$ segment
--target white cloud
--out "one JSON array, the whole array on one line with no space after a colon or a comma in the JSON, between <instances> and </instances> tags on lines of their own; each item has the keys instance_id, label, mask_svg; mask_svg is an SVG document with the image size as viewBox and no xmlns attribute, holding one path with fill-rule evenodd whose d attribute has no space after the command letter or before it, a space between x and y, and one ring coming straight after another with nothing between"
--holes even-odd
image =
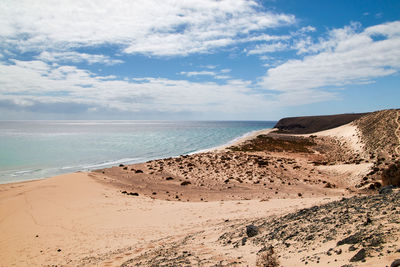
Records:
<instances>
[{"instance_id":1,"label":"white cloud","mask_svg":"<svg viewBox=\"0 0 400 267\"><path fill-rule=\"evenodd\" d=\"M121 112L159 112L160 114L178 112L189 112L222 114L223 113L232 115L245 112L252 113L269 110L274 107L296 105L317 101L311 97L307 97L305 94L315 95L311 90L300 95L305 102L300 102L284 94L271 94L254 87L253 82L241 80L228 80L223 84L211 82L193 82L182 80L172 80L161 78L136 78L129 81L117 79L113 76L109 77L99 76L86 70L80 69L74 66L63 66L53 65L40 61L26 61L15 60L10 64L0 63L0 109L2 103L11 103L20 109L34 109L44 111L49 108L48 112L54 112L64 105L71 105L77 109L84 107L83 113L95 110L111 110ZM281 99L288 100L284 103Z\"/></svg>"},{"instance_id":2,"label":"white cloud","mask_svg":"<svg viewBox=\"0 0 400 267\"><path fill-rule=\"evenodd\" d=\"M100 64L111 65L120 64L124 62L121 60L111 59L110 57L103 55L98 55L82 53L75 52L71 51L67 52L49 52L45 51L36 57L36 58L46 62L71 62L73 63L86 62L89 64L102 63Z\"/></svg>"},{"instance_id":3,"label":"white cloud","mask_svg":"<svg viewBox=\"0 0 400 267\"><path fill-rule=\"evenodd\" d=\"M307 56L300 60L290 60L274 68L269 69L266 74L261 83L264 88L286 92L294 92L336 86L342 86L348 84L354 84L370 82L375 78L381 77L397 73L400 69L400 22L396 21L367 28L361 32L357 32L358 25L354 24L342 29L335 29L330 32L329 38L325 39L321 39L318 43L310 45L306 50L316 54ZM378 35L383 36L382 40L374 41L373 36Z\"/></svg>"},{"instance_id":4,"label":"white cloud","mask_svg":"<svg viewBox=\"0 0 400 267\"><path fill-rule=\"evenodd\" d=\"M291 15L274 13L265 11L256 0L207 0L181 1L167 0L163 1L151 0L126 1L120 0L76 1L65 1L61 4L54 0L32 1L28 0L10 1L0 1L0 41L4 46L16 48L22 51L43 50L56 47L62 50L69 50L75 47L111 44L119 46L126 53L140 53L159 56L186 55L193 53L207 53L214 49L232 44L247 36L257 37L257 33L266 29L295 23L295 18Z\"/></svg>"},{"instance_id":5,"label":"white cloud","mask_svg":"<svg viewBox=\"0 0 400 267\"><path fill-rule=\"evenodd\" d=\"M302 28L297 31L297 34L303 34L309 32L315 32L316 30L316 28L314 27L309 25L309 26L302 27Z\"/></svg>"},{"instance_id":6,"label":"white cloud","mask_svg":"<svg viewBox=\"0 0 400 267\"><path fill-rule=\"evenodd\" d=\"M182 75L185 75L189 77L196 76L205 76L203 75L210 76L215 76L216 74L215 72L209 71L198 71L184 72L184 71L179 73Z\"/></svg>"},{"instance_id":7,"label":"white cloud","mask_svg":"<svg viewBox=\"0 0 400 267\"><path fill-rule=\"evenodd\" d=\"M247 53L248 55L259 54L271 53L279 51L285 50L289 47L288 46L286 43L278 42L276 43L268 44L264 44L256 45L254 49L250 49Z\"/></svg>"},{"instance_id":8,"label":"white cloud","mask_svg":"<svg viewBox=\"0 0 400 267\"><path fill-rule=\"evenodd\" d=\"M222 80L227 79L231 79L232 77L228 75L217 75L216 74L215 79L220 79Z\"/></svg>"},{"instance_id":9,"label":"white cloud","mask_svg":"<svg viewBox=\"0 0 400 267\"><path fill-rule=\"evenodd\" d=\"M231 69L222 69L220 70L216 69L216 66L212 66L212 68L209 67L211 66L205 66L207 69L213 69L213 71L206 70L200 71L188 71L190 72L184 71L183 71L178 74L184 75L188 77L199 76L210 76L216 79L222 80L231 79L231 76L225 74L231 72Z\"/></svg>"}]
</instances>

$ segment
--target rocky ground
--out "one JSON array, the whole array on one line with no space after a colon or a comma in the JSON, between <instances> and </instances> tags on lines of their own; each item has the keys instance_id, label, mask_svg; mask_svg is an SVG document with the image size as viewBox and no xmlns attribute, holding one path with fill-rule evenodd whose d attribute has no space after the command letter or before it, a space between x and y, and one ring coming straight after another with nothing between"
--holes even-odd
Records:
<instances>
[{"instance_id":1,"label":"rocky ground","mask_svg":"<svg viewBox=\"0 0 400 267\"><path fill-rule=\"evenodd\" d=\"M282 266L323 266L327 265L342 266L386 266L374 264L381 262L387 262L400 257L400 192L378 195L346 198L320 206L316 206L278 217L233 221L226 220L216 227L219 234L216 238L212 238L216 229L205 229L201 231L195 232L169 242L165 240L163 246L148 250L144 253L125 262L122 266L238 266L242 265L254 266L256 261L272 246L276 254L278 260ZM245 252L247 257L240 256Z\"/></svg>"},{"instance_id":2,"label":"rocky ground","mask_svg":"<svg viewBox=\"0 0 400 267\"><path fill-rule=\"evenodd\" d=\"M312 265L355 266L359 265L380 266L381 261L387 264L400 256L399 236L400 226L399 192L384 194L378 193L382 186L382 173L399 160L396 150L400 143L398 131L400 127L399 110L387 110L365 115L336 131L347 134L335 135L335 129L313 134L299 135L290 135L272 132L221 150L152 161L144 163L94 171L95 178L115 187L128 197L145 196L161 200L198 202L257 199L264 202L270 199L329 197L342 196L342 200L281 216L269 217L249 217L205 225L185 235L171 237L157 241L154 246L138 254L125 262L122 266L253 266L271 257L272 246L277 260L283 266Z\"/></svg>"},{"instance_id":3,"label":"rocky ground","mask_svg":"<svg viewBox=\"0 0 400 267\"><path fill-rule=\"evenodd\" d=\"M267 135L261 135L254 139L236 146L230 147L222 151L210 152L151 161L145 163L99 170L95 172L103 181L113 184L127 194L144 195L159 199L182 201L202 201L242 199L286 198L338 195L355 192L354 182L350 183L345 174L340 174L319 167L344 164L345 165L369 165L370 161L353 152L349 145L341 143L338 139L326 136L317 137L313 135L304 137L283 135L271 133Z\"/></svg>"}]
</instances>

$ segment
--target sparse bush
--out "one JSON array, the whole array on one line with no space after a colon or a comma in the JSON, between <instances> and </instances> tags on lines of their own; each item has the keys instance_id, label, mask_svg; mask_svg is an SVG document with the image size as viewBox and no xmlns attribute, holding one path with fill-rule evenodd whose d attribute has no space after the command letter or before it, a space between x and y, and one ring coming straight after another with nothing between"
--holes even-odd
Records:
<instances>
[{"instance_id":1,"label":"sparse bush","mask_svg":"<svg viewBox=\"0 0 400 267\"><path fill-rule=\"evenodd\" d=\"M398 161L393 164L392 164L386 169L382 172L382 182L384 186L389 185L400 186L400 161Z\"/></svg>"},{"instance_id":2,"label":"sparse bush","mask_svg":"<svg viewBox=\"0 0 400 267\"><path fill-rule=\"evenodd\" d=\"M259 267L277 267L280 265L278 259L277 255L276 255L272 246L271 246L259 254L256 261L256 266Z\"/></svg>"}]
</instances>

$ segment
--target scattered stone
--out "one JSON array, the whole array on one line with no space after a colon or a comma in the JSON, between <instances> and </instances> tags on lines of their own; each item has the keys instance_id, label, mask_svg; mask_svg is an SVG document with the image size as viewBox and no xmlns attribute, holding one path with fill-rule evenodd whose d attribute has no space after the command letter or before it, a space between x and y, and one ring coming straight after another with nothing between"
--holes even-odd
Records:
<instances>
[{"instance_id":1,"label":"scattered stone","mask_svg":"<svg viewBox=\"0 0 400 267\"><path fill-rule=\"evenodd\" d=\"M185 181L180 184L181 186L185 186L191 184L191 182L189 181Z\"/></svg>"},{"instance_id":2,"label":"scattered stone","mask_svg":"<svg viewBox=\"0 0 400 267\"><path fill-rule=\"evenodd\" d=\"M143 171L141 170L135 170L135 173L143 173Z\"/></svg>"},{"instance_id":3,"label":"scattered stone","mask_svg":"<svg viewBox=\"0 0 400 267\"><path fill-rule=\"evenodd\" d=\"M350 260L350 262L355 262L360 261L365 259L366 255L366 250L363 248L359 250Z\"/></svg>"},{"instance_id":4,"label":"scattered stone","mask_svg":"<svg viewBox=\"0 0 400 267\"><path fill-rule=\"evenodd\" d=\"M174 178L172 177L167 177L166 180L174 180Z\"/></svg>"},{"instance_id":5,"label":"scattered stone","mask_svg":"<svg viewBox=\"0 0 400 267\"><path fill-rule=\"evenodd\" d=\"M393 185L389 185L389 186L382 187L379 191L379 194L388 194L393 192L394 185L393 187Z\"/></svg>"},{"instance_id":6,"label":"scattered stone","mask_svg":"<svg viewBox=\"0 0 400 267\"><path fill-rule=\"evenodd\" d=\"M375 184L370 184L369 187L370 190L375 190Z\"/></svg>"},{"instance_id":7,"label":"scattered stone","mask_svg":"<svg viewBox=\"0 0 400 267\"><path fill-rule=\"evenodd\" d=\"M364 226L368 225L368 224L372 223L372 221L368 216L365 223L364 221Z\"/></svg>"},{"instance_id":8,"label":"scattered stone","mask_svg":"<svg viewBox=\"0 0 400 267\"><path fill-rule=\"evenodd\" d=\"M356 246L355 248L352 244L348 249L349 252L354 251L356 250Z\"/></svg>"},{"instance_id":9,"label":"scattered stone","mask_svg":"<svg viewBox=\"0 0 400 267\"><path fill-rule=\"evenodd\" d=\"M340 246L344 244L356 244L361 242L361 237L360 233L356 233L356 234L348 236L349 237L344 238L344 239L337 242L337 246Z\"/></svg>"},{"instance_id":10,"label":"scattered stone","mask_svg":"<svg viewBox=\"0 0 400 267\"><path fill-rule=\"evenodd\" d=\"M259 232L258 227L254 225L249 225L247 226L246 227L246 233L248 237L252 237L257 235Z\"/></svg>"},{"instance_id":11,"label":"scattered stone","mask_svg":"<svg viewBox=\"0 0 400 267\"><path fill-rule=\"evenodd\" d=\"M400 266L400 259L398 259L394 260L391 264L390 267L396 267Z\"/></svg>"}]
</instances>

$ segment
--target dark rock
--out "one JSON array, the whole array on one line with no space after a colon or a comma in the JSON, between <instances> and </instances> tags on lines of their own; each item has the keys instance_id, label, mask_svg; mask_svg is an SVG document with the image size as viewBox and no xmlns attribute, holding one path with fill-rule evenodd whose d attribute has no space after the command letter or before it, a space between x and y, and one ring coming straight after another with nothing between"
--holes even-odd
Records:
<instances>
[{"instance_id":1,"label":"dark rock","mask_svg":"<svg viewBox=\"0 0 400 267\"><path fill-rule=\"evenodd\" d=\"M125 166L123 169L123 170L127 170L129 168Z\"/></svg>"},{"instance_id":2,"label":"dark rock","mask_svg":"<svg viewBox=\"0 0 400 267\"><path fill-rule=\"evenodd\" d=\"M143 171L141 170L135 170L135 173L143 173Z\"/></svg>"},{"instance_id":3,"label":"dark rock","mask_svg":"<svg viewBox=\"0 0 400 267\"><path fill-rule=\"evenodd\" d=\"M344 239L337 242L337 246L339 246L345 244L356 244L361 242L361 236L358 232L357 234L351 235L345 238Z\"/></svg>"},{"instance_id":4,"label":"dark rock","mask_svg":"<svg viewBox=\"0 0 400 267\"><path fill-rule=\"evenodd\" d=\"M368 224L372 223L372 220L368 217L367 216L366 223L365 221L364 226L368 225Z\"/></svg>"},{"instance_id":5,"label":"dark rock","mask_svg":"<svg viewBox=\"0 0 400 267\"><path fill-rule=\"evenodd\" d=\"M394 260L391 264L390 267L396 267L400 266L400 259L398 259Z\"/></svg>"},{"instance_id":6,"label":"dark rock","mask_svg":"<svg viewBox=\"0 0 400 267\"><path fill-rule=\"evenodd\" d=\"M350 260L350 262L355 262L360 261L364 259L365 259L366 255L366 252L364 248L360 249Z\"/></svg>"},{"instance_id":7,"label":"dark rock","mask_svg":"<svg viewBox=\"0 0 400 267\"><path fill-rule=\"evenodd\" d=\"M308 240L313 240L314 239L314 235L308 235L306 238L306 240L310 241Z\"/></svg>"},{"instance_id":8,"label":"dark rock","mask_svg":"<svg viewBox=\"0 0 400 267\"><path fill-rule=\"evenodd\" d=\"M61 252L61 249L57 249L57 252Z\"/></svg>"},{"instance_id":9,"label":"dark rock","mask_svg":"<svg viewBox=\"0 0 400 267\"><path fill-rule=\"evenodd\" d=\"M127 194L127 191L123 191L120 193L124 194Z\"/></svg>"},{"instance_id":10,"label":"dark rock","mask_svg":"<svg viewBox=\"0 0 400 267\"><path fill-rule=\"evenodd\" d=\"M246 233L248 237L252 237L257 235L259 232L258 227L254 225L249 225L247 226L246 227Z\"/></svg>"},{"instance_id":11,"label":"dark rock","mask_svg":"<svg viewBox=\"0 0 400 267\"><path fill-rule=\"evenodd\" d=\"M128 192L128 195L135 196L139 196L139 194L135 192L134 194L134 192L130 192L129 194Z\"/></svg>"},{"instance_id":12,"label":"dark rock","mask_svg":"<svg viewBox=\"0 0 400 267\"><path fill-rule=\"evenodd\" d=\"M262 166L267 166L268 164L268 162L264 161L258 161L258 165L261 167Z\"/></svg>"},{"instance_id":13,"label":"dark rock","mask_svg":"<svg viewBox=\"0 0 400 267\"><path fill-rule=\"evenodd\" d=\"M370 190L375 190L375 185L374 184L370 184L369 187Z\"/></svg>"},{"instance_id":14,"label":"dark rock","mask_svg":"<svg viewBox=\"0 0 400 267\"><path fill-rule=\"evenodd\" d=\"M379 194L388 194L393 192L394 185L393 187L393 185L389 185L389 186L382 187L379 191Z\"/></svg>"},{"instance_id":15,"label":"dark rock","mask_svg":"<svg viewBox=\"0 0 400 267\"><path fill-rule=\"evenodd\" d=\"M247 241L247 237L243 237L241 241L242 242L242 246L244 246L245 245Z\"/></svg>"},{"instance_id":16,"label":"dark rock","mask_svg":"<svg viewBox=\"0 0 400 267\"><path fill-rule=\"evenodd\" d=\"M173 180L175 178L171 177L167 177L166 180Z\"/></svg>"},{"instance_id":17,"label":"dark rock","mask_svg":"<svg viewBox=\"0 0 400 267\"><path fill-rule=\"evenodd\" d=\"M124 164L120 164L119 167L124 167Z\"/></svg>"},{"instance_id":18,"label":"dark rock","mask_svg":"<svg viewBox=\"0 0 400 267\"><path fill-rule=\"evenodd\" d=\"M191 184L191 182L189 181L185 181L181 183L181 186L185 186Z\"/></svg>"}]
</instances>

